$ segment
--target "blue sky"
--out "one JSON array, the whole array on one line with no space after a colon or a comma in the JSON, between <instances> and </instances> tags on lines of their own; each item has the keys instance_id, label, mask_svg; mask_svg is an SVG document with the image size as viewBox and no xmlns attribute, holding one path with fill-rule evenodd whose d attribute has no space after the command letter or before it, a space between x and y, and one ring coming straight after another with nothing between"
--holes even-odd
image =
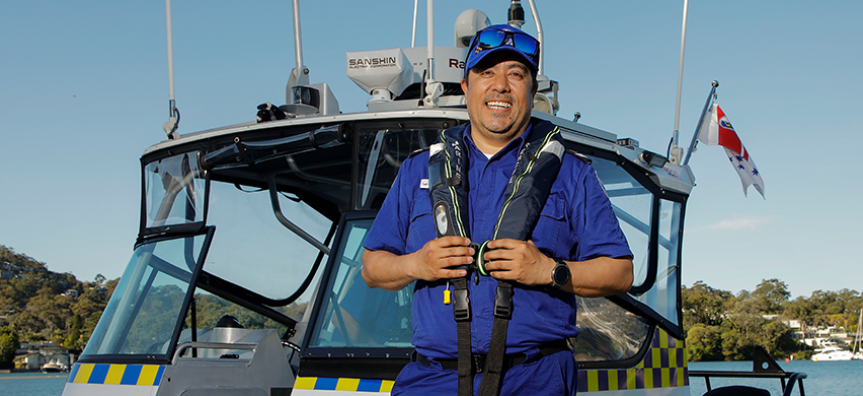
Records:
<instances>
[{"instance_id":1,"label":"blue sky","mask_svg":"<svg viewBox=\"0 0 863 396\"><path fill-rule=\"evenodd\" d=\"M690 2L680 128L683 145L690 140L713 79L720 81L718 101L762 172L766 186L766 201L752 189L745 199L738 178L719 147L701 146L690 162L698 181L687 207L682 276L686 286L700 279L716 288L733 291L753 290L762 279L778 278L786 282L794 296L808 296L815 290L863 289L859 248L863 241L863 215L859 210L863 170L853 161L863 143L860 88L863 84L863 3L850 1L694 1ZM48 264L50 269L90 280L98 273L118 278L131 253L139 222L140 156L145 148L164 139L161 124L167 120L168 85L164 2L38 1L0 3L0 134L0 243ZM561 83L561 118L579 111L585 124L639 140L643 148L664 153L674 125L683 1L536 1L545 34L545 74ZM267 101L282 105L288 73L295 65L290 2L173 1L173 16L176 101L182 115L181 134L255 119L255 106ZM304 57L312 83L329 82L344 112L364 111L367 95L345 76L344 52L410 46L413 1L372 0L368 1L306 1L301 4ZM466 8L480 8L496 23L504 23L509 1L436 1L435 45L452 45L454 18ZM417 45L426 45L425 4L421 1ZM526 1L527 32L537 32Z\"/></svg>"}]
</instances>

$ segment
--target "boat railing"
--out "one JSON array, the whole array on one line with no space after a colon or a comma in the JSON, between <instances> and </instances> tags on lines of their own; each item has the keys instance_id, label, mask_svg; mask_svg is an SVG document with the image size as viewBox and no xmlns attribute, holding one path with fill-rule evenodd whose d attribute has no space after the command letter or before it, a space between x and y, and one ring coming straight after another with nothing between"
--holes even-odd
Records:
<instances>
[{"instance_id":1,"label":"boat railing","mask_svg":"<svg viewBox=\"0 0 863 396\"><path fill-rule=\"evenodd\" d=\"M807 378L807 374L802 372L787 372L782 369L768 352L762 347L758 346L752 348L753 356L753 367L752 371L730 371L708 370L690 370L688 373L690 378L695 377L704 377L707 391L706 395L711 395L712 388L710 381L711 378L742 378L757 379L776 378L780 379L782 392L782 396L790 396L794 390L795 382L800 396L805 396L803 384L803 379Z\"/></svg>"}]
</instances>

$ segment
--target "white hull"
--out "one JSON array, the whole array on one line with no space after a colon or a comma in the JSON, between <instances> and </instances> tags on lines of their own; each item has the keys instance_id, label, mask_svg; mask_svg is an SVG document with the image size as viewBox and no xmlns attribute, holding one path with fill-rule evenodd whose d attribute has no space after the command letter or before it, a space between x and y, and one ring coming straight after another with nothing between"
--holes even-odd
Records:
<instances>
[{"instance_id":1,"label":"white hull","mask_svg":"<svg viewBox=\"0 0 863 396\"><path fill-rule=\"evenodd\" d=\"M830 350L813 355L811 359L813 361L819 362L820 361L850 361L854 355L850 351L838 350Z\"/></svg>"}]
</instances>

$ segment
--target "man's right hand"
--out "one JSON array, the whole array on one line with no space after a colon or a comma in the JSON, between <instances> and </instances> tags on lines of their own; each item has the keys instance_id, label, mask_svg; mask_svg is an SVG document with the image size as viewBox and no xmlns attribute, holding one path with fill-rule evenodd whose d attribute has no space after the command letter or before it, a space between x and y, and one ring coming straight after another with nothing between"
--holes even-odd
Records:
<instances>
[{"instance_id":1,"label":"man's right hand","mask_svg":"<svg viewBox=\"0 0 863 396\"><path fill-rule=\"evenodd\" d=\"M469 247L470 239L461 237L449 236L432 240L426 243L423 248L413 253L401 256L385 251L376 251L366 250L363 257L362 275L369 287L395 291L400 290L412 282L419 279L430 281L463 277L467 275L467 271L463 269L452 269L461 266L471 264L473 260L474 249Z\"/></svg>"},{"instance_id":2,"label":"man's right hand","mask_svg":"<svg viewBox=\"0 0 863 396\"><path fill-rule=\"evenodd\" d=\"M410 272L413 278L430 281L463 277L467 275L467 271L463 269L452 269L461 266L472 264L473 260L474 249L469 247L470 239L456 236L448 236L431 240L424 245L422 249L408 256L412 268Z\"/></svg>"}]
</instances>

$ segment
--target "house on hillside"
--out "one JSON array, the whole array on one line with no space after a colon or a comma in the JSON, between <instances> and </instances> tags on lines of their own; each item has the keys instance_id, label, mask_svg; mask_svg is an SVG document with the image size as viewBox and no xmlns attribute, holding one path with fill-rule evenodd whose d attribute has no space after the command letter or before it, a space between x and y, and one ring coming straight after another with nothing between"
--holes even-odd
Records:
<instances>
[{"instance_id":1,"label":"house on hillside","mask_svg":"<svg viewBox=\"0 0 863 396\"><path fill-rule=\"evenodd\" d=\"M49 363L55 363L63 367L67 370L74 362L69 353L67 348L55 344L51 342L44 342L40 344L33 344L23 343L22 348L17 350L15 360L18 368L30 371L38 371L44 366Z\"/></svg>"}]
</instances>

